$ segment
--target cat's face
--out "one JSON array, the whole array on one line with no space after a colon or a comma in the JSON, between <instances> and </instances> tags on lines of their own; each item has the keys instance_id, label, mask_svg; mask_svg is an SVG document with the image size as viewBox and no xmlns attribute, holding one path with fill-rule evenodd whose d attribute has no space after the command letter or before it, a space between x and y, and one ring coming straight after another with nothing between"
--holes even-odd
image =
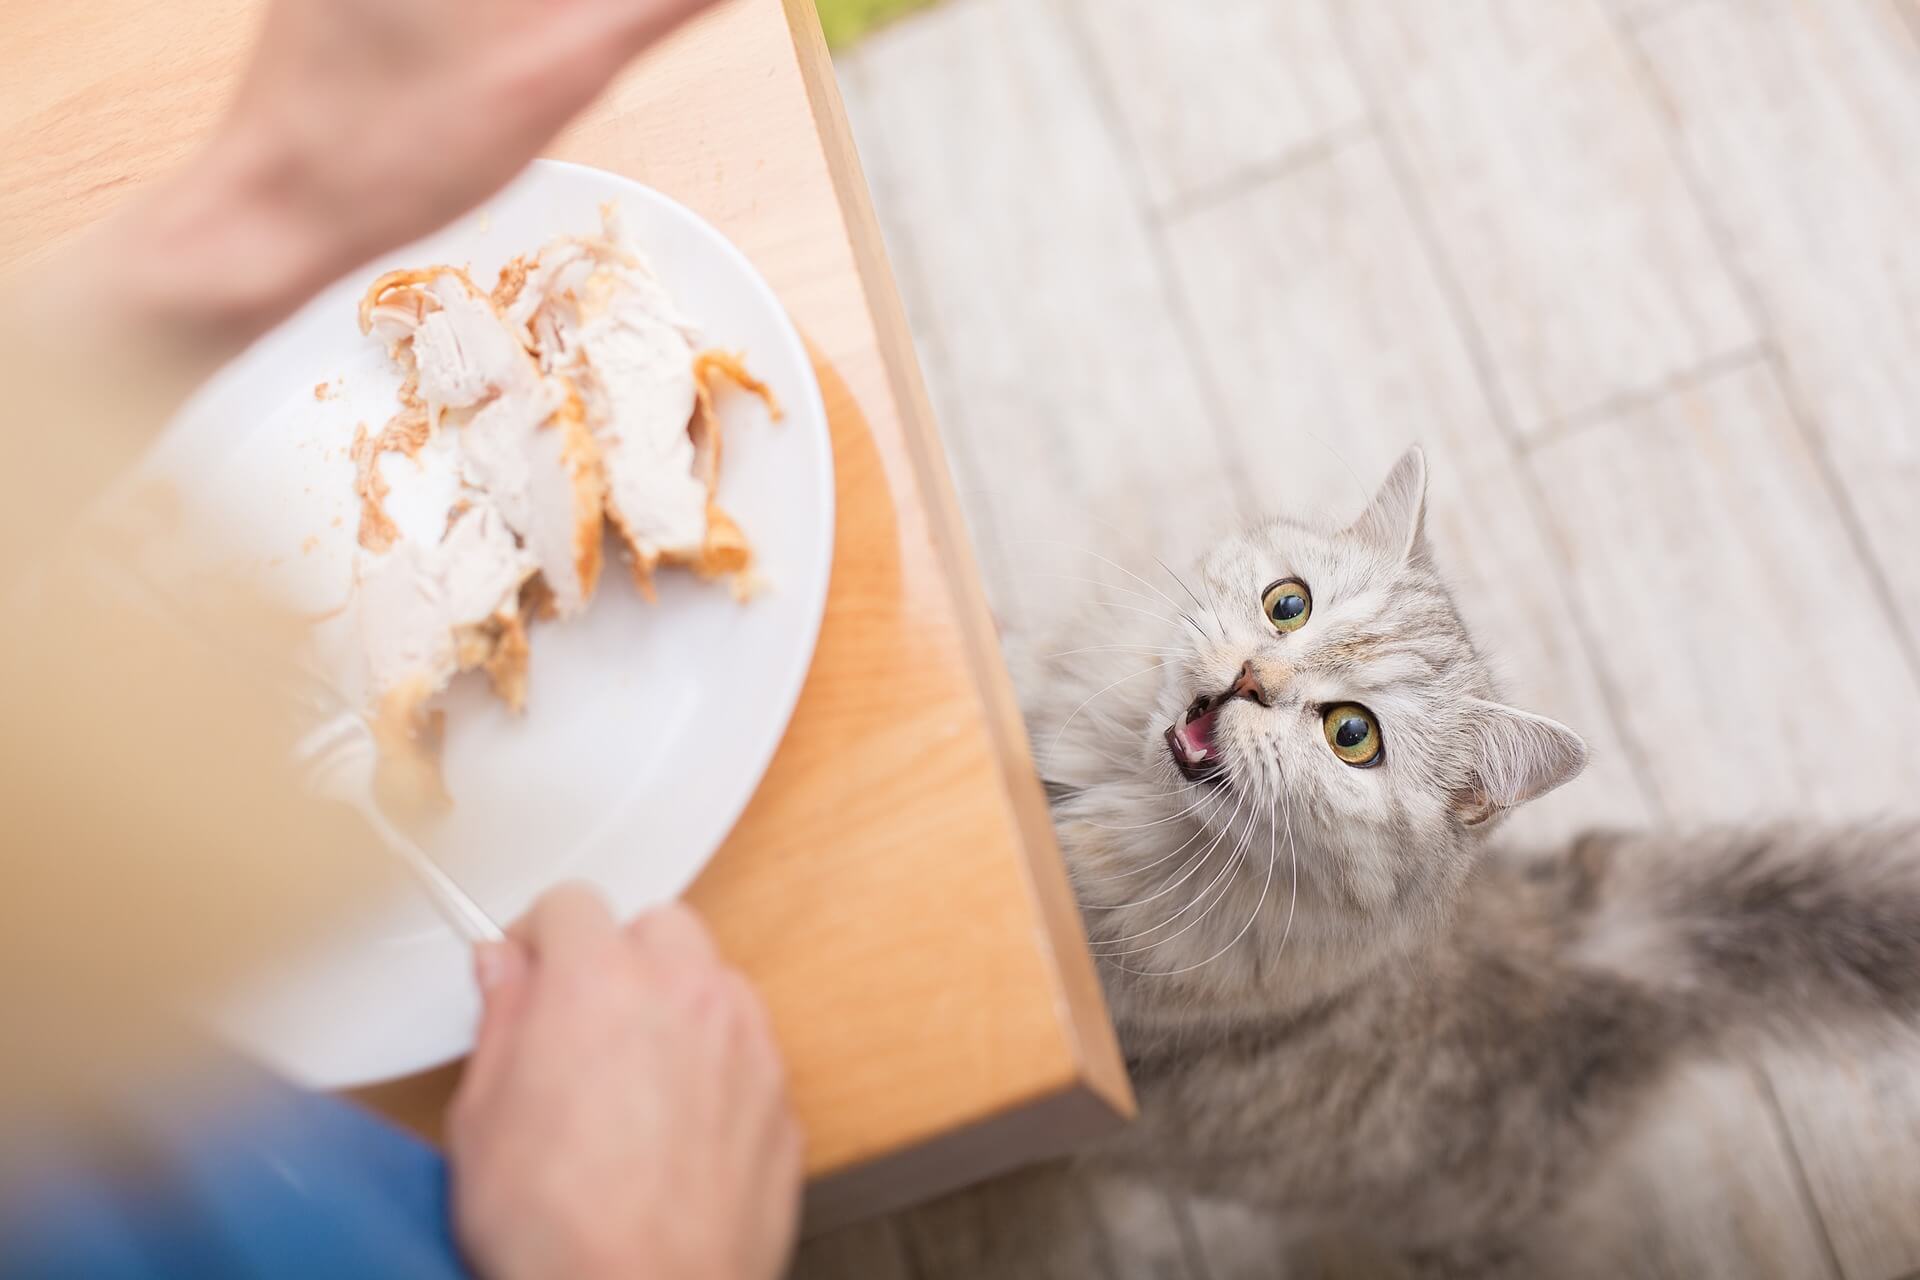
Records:
<instances>
[{"instance_id":1,"label":"cat's face","mask_svg":"<svg viewBox=\"0 0 1920 1280\"><path fill-rule=\"evenodd\" d=\"M1280 521L1218 544L1198 565L1184 653L1165 668L1147 752L1158 777L1231 841L1246 827L1269 824L1310 853L1299 868L1332 904L1369 916L1395 905L1443 896L1466 873L1473 829L1574 776L1585 761L1584 744L1565 726L1491 701L1491 681L1429 559L1422 532L1425 463L1416 451L1402 459L1360 520L1331 532Z\"/></svg>"}]
</instances>

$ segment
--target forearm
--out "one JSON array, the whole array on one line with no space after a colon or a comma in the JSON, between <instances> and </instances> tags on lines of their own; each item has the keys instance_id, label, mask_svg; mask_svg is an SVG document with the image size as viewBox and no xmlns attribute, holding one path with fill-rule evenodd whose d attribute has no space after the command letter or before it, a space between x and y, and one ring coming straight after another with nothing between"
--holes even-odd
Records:
<instances>
[{"instance_id":1,"label":"forearm","mask_svg":"<svg viewBox=\"0 0 1920 1280\"><path fill-rule=\"evenodd\" d=\"M699 7L704 0L275 0L233 109L205 151L25 278L0 284L0 385L14 420L0 425L0 529L9 545L33 545L51 519L64 520L139 452L194 386L332 279L438 226L497 191L638 50Z\"/></svg>"}]
</instances>

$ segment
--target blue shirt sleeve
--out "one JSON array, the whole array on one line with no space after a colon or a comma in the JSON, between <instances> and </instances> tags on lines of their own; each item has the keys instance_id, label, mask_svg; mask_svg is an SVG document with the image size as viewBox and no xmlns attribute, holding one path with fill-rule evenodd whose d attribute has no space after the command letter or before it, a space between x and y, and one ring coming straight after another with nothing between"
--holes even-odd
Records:
<instances>
[{"instance_id":1,"label":"blue shirt sleeve","mask_svg":"<svg viewBox=\"0 0 1920 1280\"><path fill-rule=\"evenodd\" d=\"M252 1076L223 1094L217 1117L150 1099L116 1113L105 1132L90 1141L12 1143L8 1192L0 1201L0 1280L176 1280L253 1280L257 1277L406 1277L410 1280L468 1277L450 1234L445 1163L433 1149L348 1103Z\"/></svg>"}]
</instances>

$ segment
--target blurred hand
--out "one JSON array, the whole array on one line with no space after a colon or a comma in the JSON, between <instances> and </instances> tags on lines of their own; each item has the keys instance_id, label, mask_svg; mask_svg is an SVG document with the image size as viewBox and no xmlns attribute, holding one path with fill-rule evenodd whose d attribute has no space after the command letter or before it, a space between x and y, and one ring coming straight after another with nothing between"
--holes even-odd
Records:
<instances>
[{"instance_id":1,"label":"blurred hand","mask_svg":"<svg viewBox=\"0 0 1920 1280\"><path fill-rule=\"evenodd\" d=\"M340 275L455 218L503 185L638 52L711 0L274 0L236 102L206 148L185 167L135 201L63 265L67 288L78 288L84 309L116 308L117 339L163 336L200 377Z\"/></svg>"},{"instance_id":2,"label":"blurred hand","mask_svg":"<svg viewBox=\"0 0 1920 1280\"><path fill-rule=\"evenodd\" d=\"M802 1148L764 1011L746 981L722 964L697 916L682 906L665 907L619 928L591 891L563 886L544 896L508 942L475 955L486 1006L478 1042L452 1106L449 1137L455 1234L478 1270L491 1279L645 1277L649 1280L773 1280L787 1261L796 1228Z\"/></svg>"},{"instance_id":3,"label":"blurred hand","mask_svg":"<svg viewBox=\"0 0 1920 1280\"><path fill-rule=\"evenodd\" d=\"M312 234L337 238L341 270L431 230L470 208L505 183L640 50L705 4L708 0L273 0L259 47L227 125L241 146L270 148L290 208Z\"/></svg>"}]
</instances>

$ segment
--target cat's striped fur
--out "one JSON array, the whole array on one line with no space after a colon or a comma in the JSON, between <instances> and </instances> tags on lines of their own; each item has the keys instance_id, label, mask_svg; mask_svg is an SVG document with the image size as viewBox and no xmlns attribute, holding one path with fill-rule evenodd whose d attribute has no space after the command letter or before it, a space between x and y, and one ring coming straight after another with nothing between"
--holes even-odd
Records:
<instances>
[{"instance_id":1,"label":"cat's striped fur","mask_svg":"<svg viewBox=\"0 0 1920 1280\"><path fill-rule=\"evenodd\" d=\"M1537 1230L1601 1162L1678 1065L1762 1035L1793 1039L1920 1016L1920 832L1909 826L1697 835L1596 835L1538 855L1491 854L1485 838L1503 813L1578 773L1585 751L1572 730L1496 703L1490 673L1455 612L1421 531L1425 467L1417 452L1402 460L1364 516L1343 529L1278 522L1216 546L1178 593L1170 579L1151 617L1101 610L1054 648L1069 655L1016 664L1040 762L1141 1101L1140 1122L1086 1161L1297 1213L1303 1230L1361 1230L1432 1273L1482 1275L1506 1266L1538 1275ZM1230 703L1216 728L1235 778L1230 787L1188 783L1174 767L1161 734L1193 699L1228 687L1252 663L1270 696ZM1379 768L1353 769L1330 753L1317 714L1332 701L1362 702L1378 716L1386 748ZM1313 613L1297 632L1277 634L1259 607L1263 586L1290 575L1312 585ZM1172 658L1155 671L1147 649Z\"/></svg>"}]
</instances>

